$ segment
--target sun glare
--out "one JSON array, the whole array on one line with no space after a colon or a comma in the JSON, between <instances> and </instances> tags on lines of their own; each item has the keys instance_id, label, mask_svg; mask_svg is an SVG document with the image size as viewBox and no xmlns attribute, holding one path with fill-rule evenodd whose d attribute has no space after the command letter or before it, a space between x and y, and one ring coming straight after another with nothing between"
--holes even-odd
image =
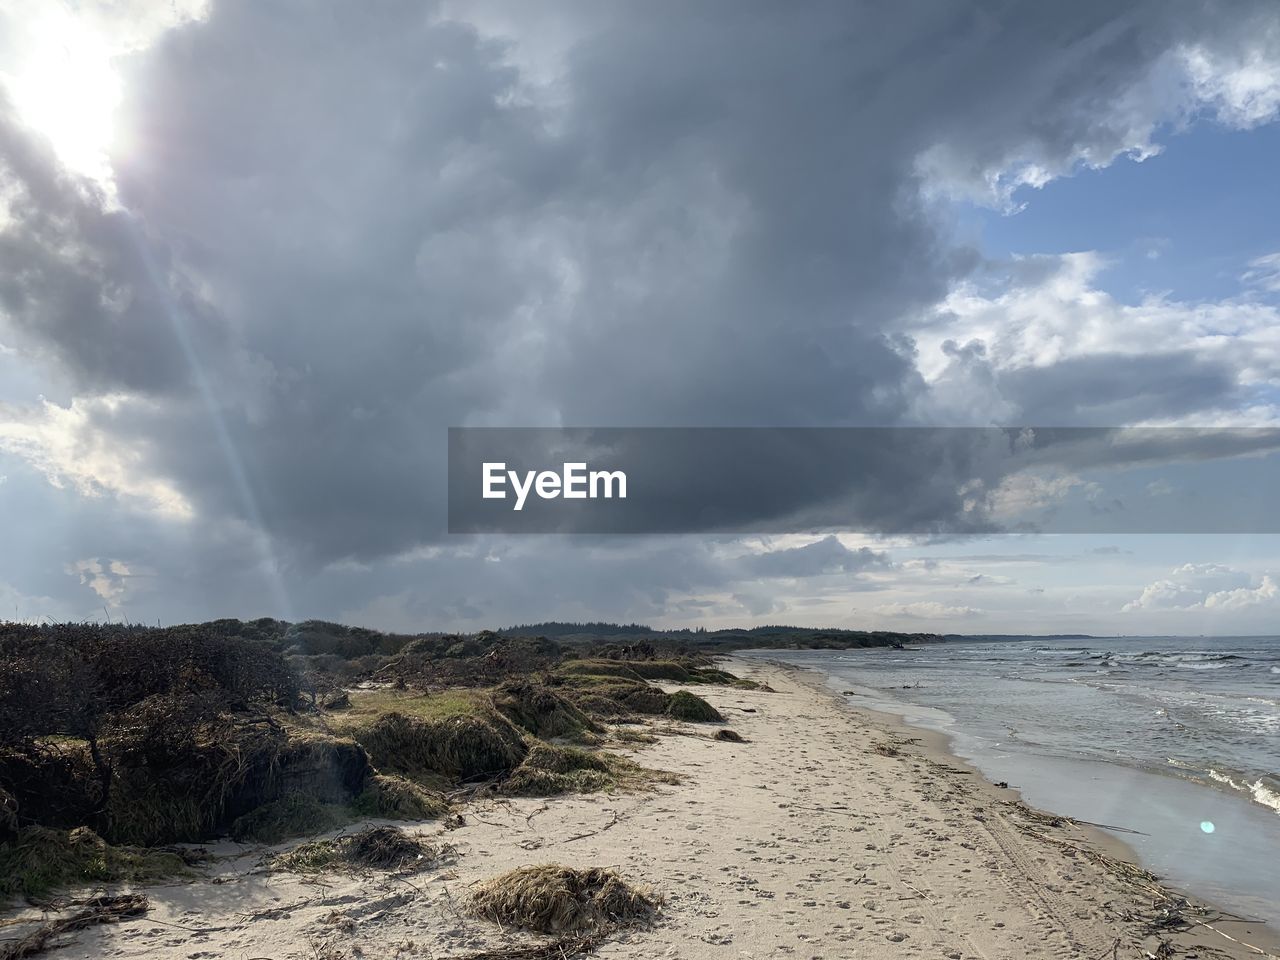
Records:
<instances>
[{"instance_id":1,"label":"sun glare","mask_svg":"<svg viewBox=\"0 0 1280 960\"><path fill-rule=\"evenodd\" d=\"M110 51L99 37L68 13L44 19L31 27L29 44L15 74L6 78L14 103L24 123L47 138L66 169L90 177L109 190L112 185L112 171L107 152L111 142L114 111L121 100L121 81L111 65Z\"/></svg>"}]
</instances>

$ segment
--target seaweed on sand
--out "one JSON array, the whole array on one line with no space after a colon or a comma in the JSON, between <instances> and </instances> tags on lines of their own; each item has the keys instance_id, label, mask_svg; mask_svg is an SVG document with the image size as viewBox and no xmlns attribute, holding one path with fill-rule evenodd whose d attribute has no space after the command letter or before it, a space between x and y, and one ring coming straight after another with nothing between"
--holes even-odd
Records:
<instances>
[{"instance_id":1,"label":"seaweed on sand","mask_svg":"<svg viewBox=\"0 0 1280 960\"><path fill-rule=\"evenodd\" d=\"M341 868L356 869L361 868L394 871L418 870L437 865L454 851L449 847L438 848L395 827L382 826L369 828L346 836L304 843L271 859L273 865L299 873L309 873Z\"/></svg>"},{"instance_id":2,"label":"seaweed on sand","mask_svg":"<svg viewBox=\"0 0 1280 960\"><path fill-rule=\"evenodd\" d=\"M505 927L550 934L569 932L609 930L651 922L662 900L651 892L632 885L610 870L598 868L577 869L556 864L523 867L489 880L474 891L469 904L473 912Z\"/></svg>"}]
</instances>

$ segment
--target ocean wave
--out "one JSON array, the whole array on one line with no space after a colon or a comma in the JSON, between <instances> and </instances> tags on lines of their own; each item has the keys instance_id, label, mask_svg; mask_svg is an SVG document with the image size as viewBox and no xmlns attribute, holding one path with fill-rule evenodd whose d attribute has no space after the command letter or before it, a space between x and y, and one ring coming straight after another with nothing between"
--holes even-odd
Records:
<instances>
[{"instance_id":1,"label":"ocean wave","mask_svg":"<svg viewBox=\"0 0 1280 960\"><path fill-rule=\"evenodd\" d=\"M1210 778L1229 787L1234 790L1248 794L1254 802L1267 807L1280 815L1280 792L1270 787L1260 778L1251 784L1239 782L1235 779L1214 769L1209 769L1208 774Z\"/></svg>"}]
</instances>

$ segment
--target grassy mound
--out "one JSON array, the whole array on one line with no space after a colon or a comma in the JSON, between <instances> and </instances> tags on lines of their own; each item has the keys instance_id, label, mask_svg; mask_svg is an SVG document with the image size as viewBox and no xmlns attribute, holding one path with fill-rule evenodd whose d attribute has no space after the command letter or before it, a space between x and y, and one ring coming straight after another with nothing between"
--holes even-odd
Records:
<instances>
[{"instance_id":1,"label":"grassy mound","mask_svg":"<svg viewBox=\"0 0 1280 960\"><path fill-rule=\"evenodd\" d=\"M431 845L394 827L371 827L348 836L305 843L272 859L272 865L298 873L311 873L339 869L370 869L400 871L420 870L436 865L444 858L446 851Z\"/></svg>"},{"instance_id":2,"label":"grassy mound","mask_svg":"<svg viewBox=\"0 0 1280 960\"><path fill-rule=\"evenodd\" d=\"M449 806L443 795L404 778L392 775L375 774L371 779L365 790L353 805L354 812L365 816L414 821L436 819L448 813Z\"/></svg>"},{"instance_id":3,"label":"grassy mound","mask_svg":"<svg viewBox=\"0 0 1280 960\"><path fill-rule=\"evenodd\" d=\"M167 725L149 722L135 735L131 727L105 745L112 762L111 790L103 818L103 833L110 841L147 845L179 841L197 841L244 828L235 826L248 818L266 822L283 810L296 811L296 797L305 796L319 806L343 805L358 796L371 772L366 752L352 741L219 718L206 723Z\"/></svg>"},{"instance_id":4,"label":"grassy mound","mask_svg":"<svg viewBox=\"0 0 1280 960\"><path fill-rule=\"evenodd\" d=\"M659 783L677 783L681 779L675 774L643 767L626 758L614 754L539 743L533 746L525 760L499 788L503 794L519 796L553 796L569 793L589 793L607 790L647 790Z\"/></svg>"},{"instance_id":5,"label":"grassy mound","mask_svg":"<svg viewBox=\"0 0 1280 960\"><path fill-rule=\"evenodd\" d=\"M527 750L520 732L504 717L496 713L457 715L437 720L430 720L398 713L389 713L380 717L369 726L356 731L356 737L369 753L378 769L415 779L435 776L455 781L497 776L511 771L523 760Z\"/></svg>"},{"instance_id":6,"label":"grassy mound","mask_svg":"<svg viewBox=\"0 0 1280 960\"><path fill-rule=\"evenodd\" d=\"M661 900L651 893L632 886L612 871L596 868L582 870L551 864L524 867L487 881L473 893L470 904L473 913L506 927L541 933L554 933L608 929L645 923L653 919Z\"/></svg>"},{"instance_id":7,"label":"grassy mound","mask_svg":"<svg viewBox=\"0 0 1280 960\"><path fill-rule=\"evenodd\" d=\"M610 719L623 718L634 714L651 715L663 715L666 711L671 697L663 691L641 680L629 680L620 678L584 675L564 677L563 695L585 712L598 717Z\"/></svg>"},{"instance_id":8,"label":"grassy mound","mask_svg":"<svg viewBox=\"0 0 1280 960\"><path fill-rule=\"evenodd\" d=\"M611 773L611 765L604 757L583 749L558 747L545 744L536 744L530 751L525 760L501 786L502 793L519 796L552 796L567 793L586 793L595 792L615 786L615 780Z\"/></svg>"},{"instance_id":9,"label":"grassy mound","mask_svg":"<svg viewBox=\"0 0 1280 960\"><path fill-rule=\"evenodd\" d=\"M41 897L58 888L81 885L117 882L148 882L188 872L189 864L178 853L109 846L100 836L85 828L66 831L34 826L21 830L15 838L0 843L0 895L7 896L18 894L29 897Z\"/></svg>"},{"instance_id":10,"label":"grassy mound","mask_svg":"<svg viewBox=\"0 0 1280 960\"><path fill-rule=\"evenodd\" d=\"M604 656L564 661L556 670L562 676L596 676L635 680L666 681L689 684L726 685L747 689L760 688L756 682L744 679L710 665L711 661L701 657L612 659Z\"/></svg>"},{"instance_id":11,"label":"grassy mound","mask_svg":"<svg viewBox=\"0 0 1280 960\"><path fill-rule=\"evenodd\" d=\"M643 678L627 663L620 661L601 659L581 659L566 661L559 666L556 672L565 676L591 676L614 677L635 681Z\"/></svg>"},{"instance_id":12,"label":"grassy mound","mask_svg":"<svg viewBox=\"0 0 1280 960\"><path fill-rule=\"evenodd\" d=\"M589 734L601 734L602 728L577 706L547 686L524 681L511 681L497 688L492 697L497 711L522 729L544 739L560 737L583 739Z\"/></svg>"},{"instance_id":13,"label":"grassy mound","mask_svg":"<svg viewBox=\"0 0 1280 960\"><path fill-rule=\"evenodd\" d=\"M685 690L680 690L670 695L670 699L665 714L675 719L694 722L709 722L724 723L724 717L712 706L700 697Z\"/></svg>"},{"instance_id":14,"label":"grassy mound","mask_svg":"<svg viewBox=\"0 0 1280 960\"><path fill-rule=\"evenodd\" d=\"M311 835L335 829L350 819L350 811L346 806L324 803L306 795L294 794L257 807L238 818L231 825L230 834L237 842L273 844L290 838Z\"/></svg>"}]
</instances>

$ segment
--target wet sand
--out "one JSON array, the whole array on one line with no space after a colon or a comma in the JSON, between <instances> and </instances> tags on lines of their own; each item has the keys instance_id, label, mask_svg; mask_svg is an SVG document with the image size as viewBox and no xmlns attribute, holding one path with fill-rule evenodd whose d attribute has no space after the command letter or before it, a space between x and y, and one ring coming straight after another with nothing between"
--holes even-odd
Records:
<instances>
[{"instance_id":1,"label":"wet sand","mask_svg":"<svg viewBox=\"0 0 1280 960\"><path fill-rule=\"evenodd\" d=\"M451 830L433 822L408 828L457 851L452 865L403 876L372 873L307 878L263 869L261 851L222 844L223 859L206 879L146 889L152 910L139 920L72 933L72 943L48 956L338 960L342 958L447 957L538 942L469 915L465 907L470 885L516 866L556 862L574 866L608 866L664 895L665 905L655 927L618 933L593 954L603 958L1035 958L1156 957L1167 939L1184 956L1259 957L1258 953L1199 926L1189 933L1149 933L1160 890L1124 880L1090 853L1129 859L1123 845L1099 831L1050 819L1021 805L1015 791L995 788L945 750L945 740L883 715L848 707L814 674L758 660L737 660L728 669L771 685L775 692L699 686L747 743L714 741L715 725L661 723L658 743L618 749L646 766L679 773L683 782L644 793L479 801L461 809L467 825ZM1266 927L1225 918L1212 924L1236 939L1278 952Z\"/></svg>"}]
</instances>

